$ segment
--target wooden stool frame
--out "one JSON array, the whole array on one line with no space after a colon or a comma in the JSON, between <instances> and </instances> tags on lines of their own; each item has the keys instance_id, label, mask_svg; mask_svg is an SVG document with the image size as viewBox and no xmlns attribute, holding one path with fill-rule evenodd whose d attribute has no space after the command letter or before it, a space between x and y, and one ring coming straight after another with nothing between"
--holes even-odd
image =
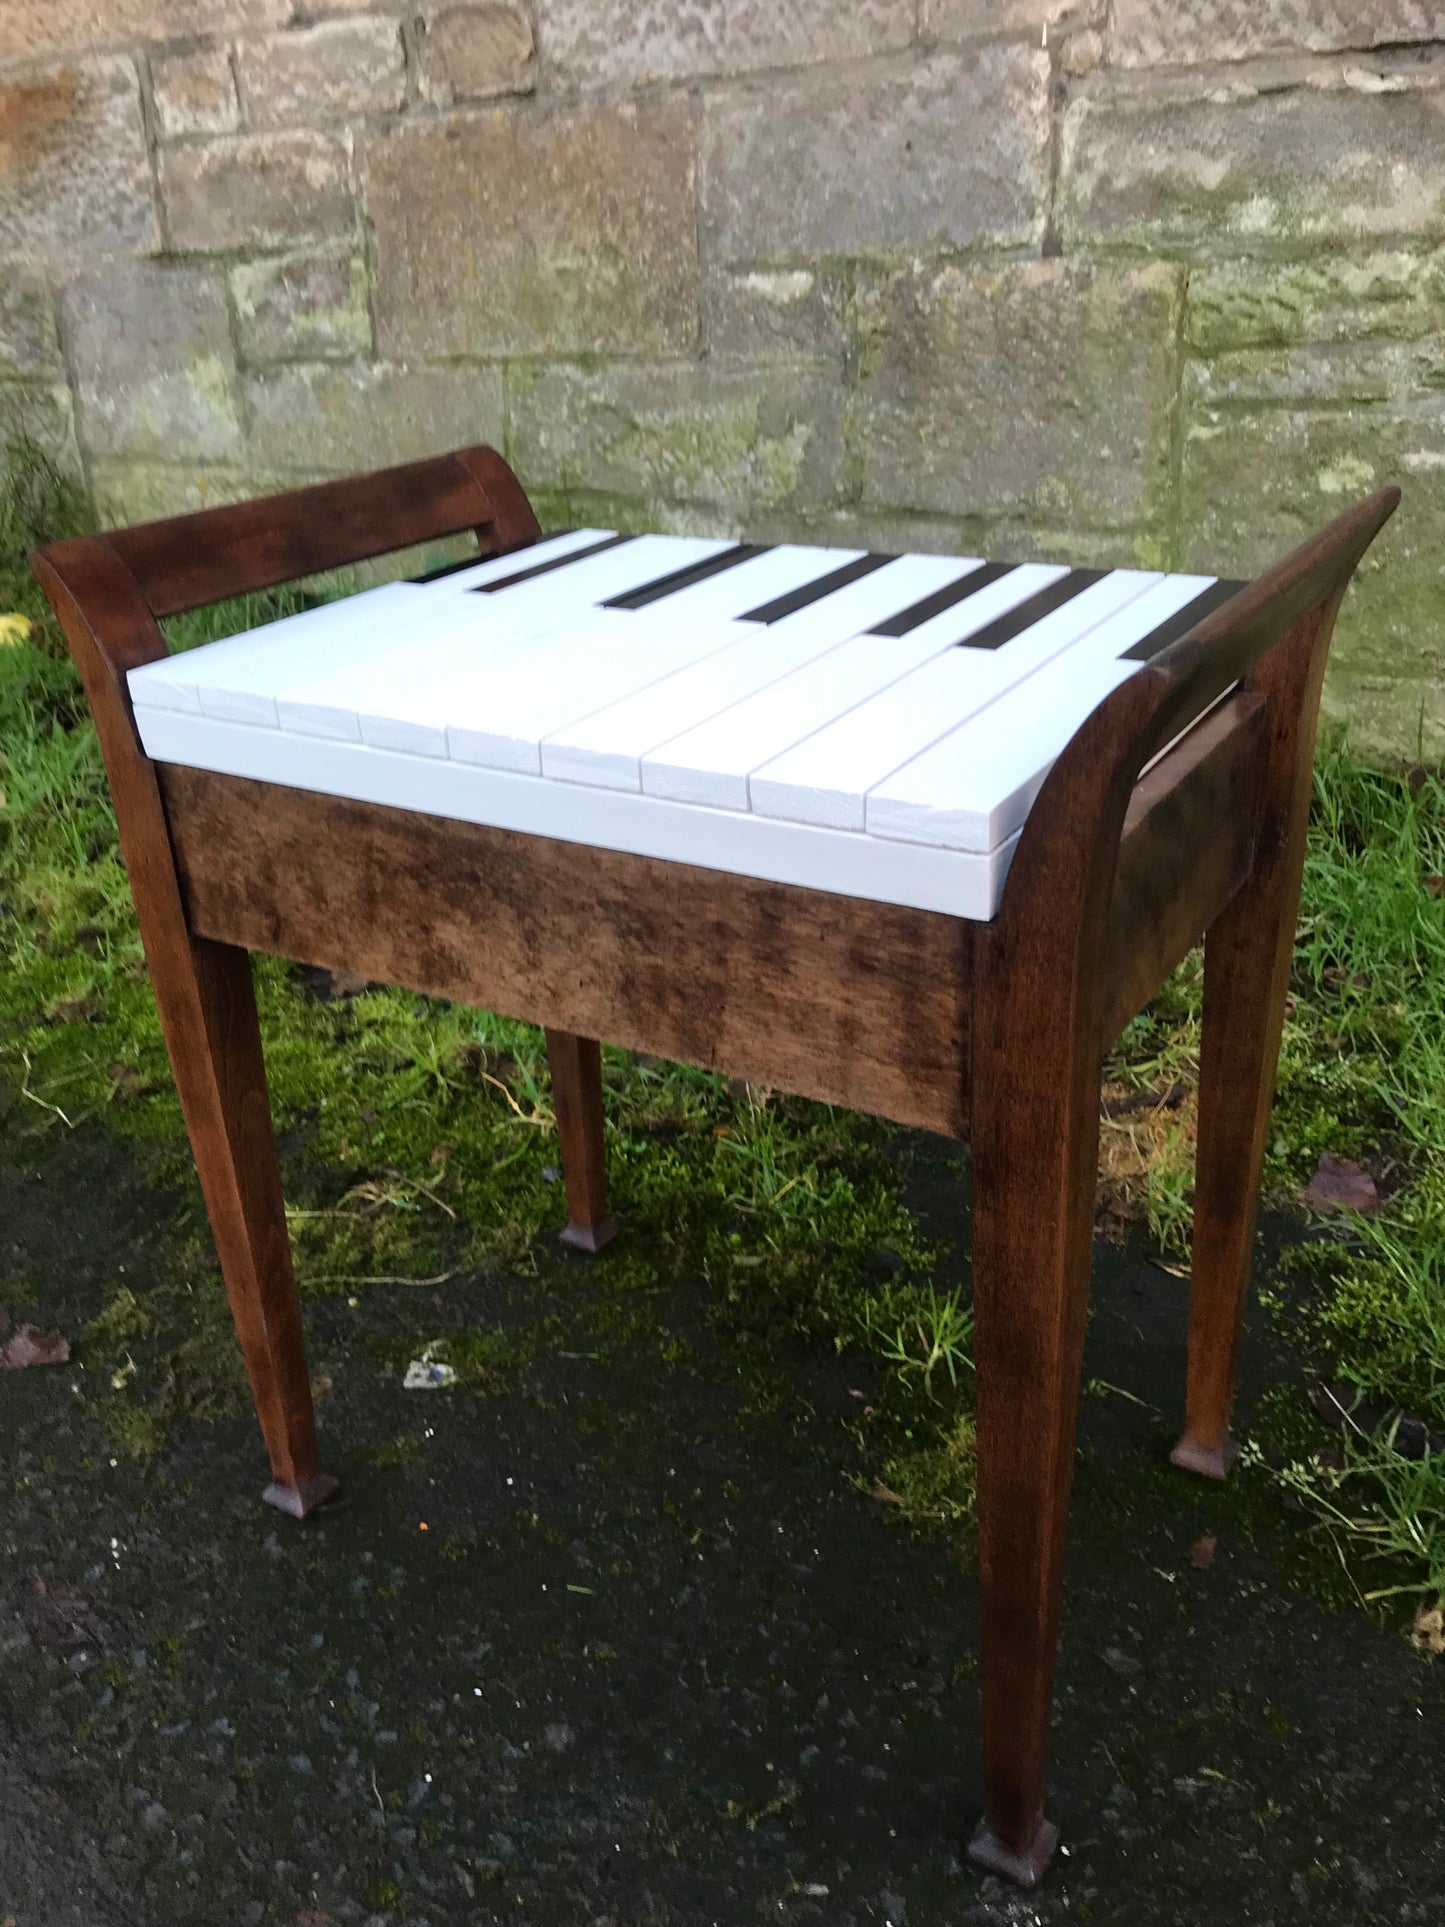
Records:
<instances>
[{"instance_id":1,"label":"wooden stool frame","mask_svg":"<svg viewBox=\"0 0 1445 1927\"><path fill-rule=\"evenodd\" d=\"M353 972L537 1022L546 1028L572 1244L594 1251L608 1241L599 1042L608 1040L964 1138L972 1144L985 1819L969 1850L978 1863L1027 1886L1037 1881L1058 1839L1044 1812L1044 1779L1092 1238L1102 1053L1204 934L1205 974L1186 1416L1174 1463L1218 1479L1233 1462L1229 1415L1302 870L1319 693L1334 619L1356 564L1399 500L1392 489L1364 501L1141 668L1096 710L1056 763L1026 821L995 920L984 924L149 761L139 743L125 673L166 653L160 618L471 529L484 556L528 546L541 532L520 484L495 451L475 448L372 475L51 546L30 558L77 660L95 716L161 1019L272 1470L267 1500L302 1518L336 1489L320 1466L248 950Z\"/></svg>"}]
</instances>

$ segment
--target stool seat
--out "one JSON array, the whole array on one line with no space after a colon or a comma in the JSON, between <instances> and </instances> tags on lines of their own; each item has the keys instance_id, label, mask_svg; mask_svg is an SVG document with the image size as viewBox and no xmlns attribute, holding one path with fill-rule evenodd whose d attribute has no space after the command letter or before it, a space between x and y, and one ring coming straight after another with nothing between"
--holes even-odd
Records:
<instances>
[{"instance_id":1,"label":"stool seat","mask_svg":"<svg viewBox=\"0 0 1445 1927\"><path fill-rule=\"evenodd\" d=\"M389 584L130 671L128 685L143 748L153 760L980 921L995 916L1017 835L1050 767L1087 717L1114 688L1238 589L1211 576L988 562L984 559L577 530L418 582Z\"/></svg>"}]
</instances>

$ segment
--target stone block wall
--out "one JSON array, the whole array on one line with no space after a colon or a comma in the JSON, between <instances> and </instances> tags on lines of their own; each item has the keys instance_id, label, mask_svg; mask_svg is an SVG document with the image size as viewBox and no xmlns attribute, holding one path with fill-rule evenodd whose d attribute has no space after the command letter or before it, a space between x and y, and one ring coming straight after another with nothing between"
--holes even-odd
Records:
<instances>
[{"instance_id":1,"label":"stone block wall","mask_svg":"<svg viewBox=\"0 0 1445 1927\"><path fill-rule=\"evenodd\" d=\"M134 519L488 438L507 450L547 519L1247 571L1387 479L1408 497L1343 617L1327 702L1380 755L1445 754L1445 0L643 0L5 0L0 9L0 435L26 428L80 469L105 518Z\"/></svg>"}]
</instances>

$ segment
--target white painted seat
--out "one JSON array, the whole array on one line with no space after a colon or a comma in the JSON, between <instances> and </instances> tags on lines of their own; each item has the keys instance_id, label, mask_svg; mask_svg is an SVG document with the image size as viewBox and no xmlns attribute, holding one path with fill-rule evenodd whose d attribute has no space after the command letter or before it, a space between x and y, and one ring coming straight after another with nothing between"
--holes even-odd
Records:
<instances>
[{"instance_id":1,"label":"white painted seat","mask_svg":"<svg viewBox=\"0 0 1445 1927\"><path fill-rule=\"evenodd\" d=\"M978 558L907 555L580 530L419 583L395 583L130 671L129 687L142 743L152 759L973 919L994 916L1017 834L1049 768L1090 711L1142 663L1236 590L1207 576L987 564Z\"/></svg>"}]
</instances>

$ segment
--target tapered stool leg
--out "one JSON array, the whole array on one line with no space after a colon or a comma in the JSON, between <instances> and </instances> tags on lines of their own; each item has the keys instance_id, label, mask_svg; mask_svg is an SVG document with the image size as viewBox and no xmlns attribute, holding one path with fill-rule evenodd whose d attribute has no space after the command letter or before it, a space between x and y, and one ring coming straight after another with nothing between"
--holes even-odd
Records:
<instances>
[{"instance_id":1,"label":"tapered stool leg","mask_svg":"<svg viewBox=\"0 0 1445 1927\"><path fill-rule=\"evenodd\" d=\"M981 1679L986 1816L969 1849L973 1861L1026 1887L1036 1884L1056 1848L1058 1831L1044 1815L1044 1785L1088 1288L1098 1131L1097 1085L1061 1066L1057 1076L1041 1075L1039 1060L1019 1063L1010 1083L978 1092L974 1142L974 1291L981 1614Z\"/></svg>"},{"instance_id":2,"label":"tapered stool leg","mask_svg":"<svg viewBox=\"0 0 1445 1927\"><path fill-rule=\"evenodd\" d=\"M550 1029L545 1032L569 1221L560 1238L564 1244L589 1253L597 1253L616 1236L616 1225L606 1212L605 1148L600 1043L568 1032Z\"/></svg>"},{"instance_id":3,"label":"tapered stool leg","mask_svg":"<svg viewBox=\"0 0 1445 1927\"><path fill-rule=\"evenodd\" d=\"M151 946L151 972L165 1036L216 1244L221 1270L271 1465L272 1477L264 1499L294 1517L305 1517L334 1493L338 1481L320 1471L312 1399L271 1119L249 956L244 950L192 937L185 942Z\"/></svg>"},{"instance_id":4,"label":"tapered stool leg","mask_svg":"<svg viewBox=\"0 0 1445 1927\"><path fill-rule=\"evenodd\" d=\"M1200 1078L1185 1430L1171 1457L1183 1469L1222 1480L1238 1455L1228 1427L1235 1388L1238 1341L1249 1284L1261 1179L1292 958L1307 829L1318 696L1334 609L1315 610L1295 626L1260 665L1252 684L1270 701L1270 726L1256 857L1251 878L1207 931Z\"/></svg>"}]
</instances>

